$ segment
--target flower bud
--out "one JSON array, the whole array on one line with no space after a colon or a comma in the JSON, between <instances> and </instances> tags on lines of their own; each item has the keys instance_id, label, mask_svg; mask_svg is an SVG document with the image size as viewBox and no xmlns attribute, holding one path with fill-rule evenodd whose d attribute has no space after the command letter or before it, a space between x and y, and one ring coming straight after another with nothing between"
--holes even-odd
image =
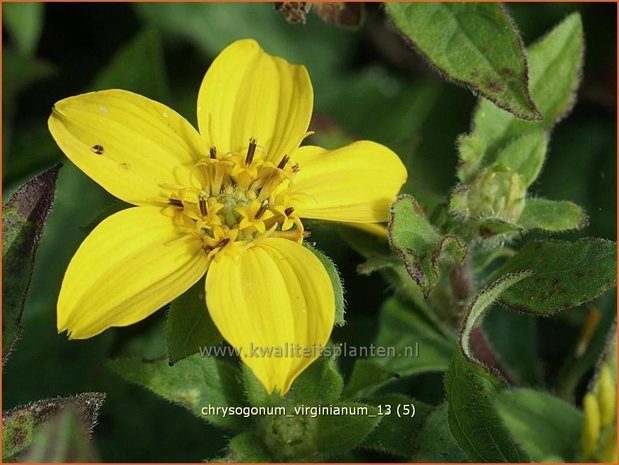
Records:
<instances>
[{"instance_id":1,"label":"flower bud","mask_svg":"<svg viewBox=\"0 0 619 465\"><path fill-rule=\"evenodd\" d=\"M588 391L583 400L583 406L584 412L583 427L581 433L581 449L586 461L595 455L597 449L598 441L600 434L600 412L597 397L592 393Z\"/></svg>"},{"instance_id":2,"label":"flower bud","mask_svg":"<svg viewBox=\"0 0 619 465\"><path fill-rule=\"evenodd\" d=\"M603 428L614 423L616 416L616 387L609 369L607 365L605 365L601 368L600 372L598 388L598 393L600 412L601 424Z\"/></svg>"},{"instance_id":3,"label":"flower bud","mask_svg":"<svg viewBox=\"0 0 619 465\"><path fill-rule=\"evenodd\" d=\"M316 452L316 419L306 416L297 415L293 416L285 416L265 417L262 427L264 434L264 442L268 449L280 459L285 461L296 460L307 458Z\"/></svg>"}]
</instances>

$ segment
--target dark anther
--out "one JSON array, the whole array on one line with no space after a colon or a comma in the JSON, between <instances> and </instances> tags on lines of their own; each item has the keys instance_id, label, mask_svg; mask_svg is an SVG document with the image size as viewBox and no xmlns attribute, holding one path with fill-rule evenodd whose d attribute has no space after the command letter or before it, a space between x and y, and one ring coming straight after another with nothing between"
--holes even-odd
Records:
<instances>
[{"instance_id":1,"label":"dark anther","mask_svg":"<svg viewBox=\"0 0 619 465\"><path fill-rule=\"evenodd\" d=\"M98 155L102 155L104 152L104 147L98 144L91 147L91 151L96 154Z\"/></svg>"},{"instance_id":2,"label":"dark anther","mask_svg":"<svg viewBox=\"0 0 619 465\"><path fill-rule=\"evenodd\" d=\"M286 216L290 216L294 211L294 207L289 207L285 209L284 212Z\"/></svg>"},{"instance_id":3,"label":"dark anther","mask_svg":"<svg viewBox=\"0 0 619 465\"><path fill-rule=\"evenodd\" d=\"M280 162L277 166L278 169L283 169L286 165L290 159L291 158L287 155L284 155L284 156Z\"/></svg>"},{"instance_id":4,"label":"dark anther","mask_svg":"<svg viewBox=\"0 0 619 465\"><path fill-rule=\"evenodd\" d=\"M209 150L209 154L211 159L216 159L217 157L217 152L216 147L211 147Z\"/></svg>"},{"instance_id":5,"label":"dark anther","mask_svg":"<svg viewBox=\"0 0 619 465\"><path fill-rule=\"evenodd\" d=\"M226 246L229 243L230 239L228 238L224 238L214 247L217 248L222 248Z\"/></svg>"},{"instance_id":6,"label":"dark anther","mask_svg":"<svg viewBox=\"0 0 619 465\"><path fill-rule=\"evenodd\" d=\"M252 137L249 142L249 146L247 152L245 163L246 166L250 166L253 160L257 144L256 139Z\"/></svg>"},{"instance_id":7,"label":"dark anther","mask_svg":"<svg viewBox=\"0 0 619 465\"><path fill-rule=\"evenodd\" d=\"M208 211L207 210L207 199L204 197L200 197L199 200L199 205L200 211L202 216L207 216Z\"/></svg>"},{"instance_id":8,"label":"dark anther","mask_svg":"<svg viewBox=\"0 0 619 465\"><path fill-rule=\"evenodd\" d=\"M268 200L264 200L257 211L255 215L255 219L258 219L262 217L268 208L269 204Z\"/></svg>"},{"instance_id":9,"label":"dark anther","mask_svg":"<svg viewBox=\"0 0 619 465\"><path fill-rule=\"evenodd\" d=\"M169 198L168 203L172 206L183 208L183 203L181 200L177 199L170 199Z\"/></svg>"}]
</instances>

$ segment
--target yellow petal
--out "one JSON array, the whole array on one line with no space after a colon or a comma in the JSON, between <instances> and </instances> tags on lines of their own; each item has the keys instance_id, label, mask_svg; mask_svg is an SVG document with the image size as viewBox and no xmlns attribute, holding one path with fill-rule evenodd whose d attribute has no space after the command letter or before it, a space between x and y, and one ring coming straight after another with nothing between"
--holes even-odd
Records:
<instances>
[{"instance_id":1,"label":"yellow petal","mask_svg":"<svg viewBox=\"0 0 619 465\"><path fill-rule=\"evenodd\" d=\"M201 249L201 242L194 240L180 240L172 219L163 215L158 207L134 207L119 212L107 218L88 235L73 257L65 274L58 301L58 332L67 330L72 339L83 339L91 337L112 326L126 326L143 319L184 292L203 276L208 266L207 258Z\"/></svg>"},{"instance_id":2,"label":"yellow petal","mask_svg":"<svg viewBox=\"0 0 619 465\"><path fill-rule=\"evenodd\" d=\"M255 138L257 143L256 158L261 156L278 162L282 157L297 148L306 134L311 116L313 103L313 91L306 67L291 65L283 59L266 54L254 40L239 40L229 46L215 59L204 78L199 92L197 113L200 132L210 145L216 147L218 153L246 153L250 138Z\"/></svg>"},{"instance_id":3,"label":"yellow petal","mask_svg":"<svg viewBox=\"0 0 619 465\"><path fill-rule=\"evenodd\" d=\"M334 323L335 306L333 289L326 271L314 254L297 243L282 238L270 238L262 241L254 247L242 251L239 256L225 255L212 262L206 281L206 295L207 305L212 318L224 338L234 347L241 351L240 356L270 393L277 389L282 395L286 393L297 376L319 356L319 348L327 343Z\"/></svg>"},{"instance_id":4,"label":"yellow petal","mask_svg":"<svg viewBox=\"0 0 619 465\"><path fill-rule=\"evenodd\" d=\"M302 147L293 153L292 159L299 164L299 171L294 179L294 183L291 191L292 203L299 217L354 223L370 223L387 221L389 217L389 206L407 178L406 169L397 155L385 146L369 141L359 141L336 150L327 151L319 147L311 146Z\"/></svg>"},{"instance_id":5,"label":"yellow petal","mask_svg":"<svg viewBox=\"0 0 619 465\"><path fill-rule=\"evenodd\" d=\"M133 93L120 90L108 90L83 94L56 102L48 122L49 129L57 143L69 159L91 178L113 195L129 203L140 205L156 203L167 199L162 191L161 184L190 185L190 171L200 155L208 153L205 143L194 128L178 114L164 105Z\"/></svg>"}]
</instances>

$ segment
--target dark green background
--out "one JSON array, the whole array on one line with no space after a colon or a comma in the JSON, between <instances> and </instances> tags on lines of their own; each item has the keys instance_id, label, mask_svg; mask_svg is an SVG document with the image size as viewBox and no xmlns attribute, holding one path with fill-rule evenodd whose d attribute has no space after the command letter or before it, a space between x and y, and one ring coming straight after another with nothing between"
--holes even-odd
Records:
<instances>
[{"instance_id":1,"label":"dark green background","mask_svg":"<svg viewBox=\"0 0 619 465\"><path fill-rule=\"evenodd\" d=\"M364 25L358 30L346 30L327 24L310 13L306 25L289 25L270 3L258 4L46 4L41 9L42 31L33 54L19 49L12 35L3 27L3 194L7 194L22 182L64 158L47 131L46 121L54 101L82 92L115 87L131 90L170 105L194 123L197 88L211 60L233 39L255 37L267 51L308 67L314 85L316 116L313 127L322 131L317 142L331 146L349 138L368 138L387 144L405 159L411 176L408 187L422 202L444 197L455 182L455 136L467 131L476 99L466 90L445 82L399 39L386 20L379 4L368 5ZM107 358L131 354L153 358L165 354L163 331L164 311L137 325L108 331L88 341L67 341L65 335L56 335L55 303L65 267L82 239L114 199L69 163L65 163L59 178L57 197L43 238L24 317L25 334L5 368L3 379L3 409L38 399L98 390L109 394L94 435L97 446L105 461L198 461L218 455L225 446L225 435L184 411L122 380L103 366ZM616 5L615 4L510 4L508 8L528 45L572 11L582 12L587 49L586 64L576 108L554 131L543 175L532 188L532 195L576 201L587 209L592 221L586 230L561 237L592 236L616 238L616 221ZM342 271L347 292L349 325L334 331L334 338L354 344L373 340L377 310L387 294L380 279L357 276L355 266L362 261L329 227L316 227L311 238L336 261ZM533 382L550 387L570 370L562 366L568 352L573 348L584 313L575 309L558 317L532 322L538 325L541 376ZM525 318L496 309L488 320L495 343L508 353L530 343L510 330L510 321L517 325ZM440 376L423 376L400 386L414 397L436 402L443 395ZM606 316L614 312L614 296L606 296L599 304ZM389 460L369 454L358 458Z\"/></svg>"}]
</instances>

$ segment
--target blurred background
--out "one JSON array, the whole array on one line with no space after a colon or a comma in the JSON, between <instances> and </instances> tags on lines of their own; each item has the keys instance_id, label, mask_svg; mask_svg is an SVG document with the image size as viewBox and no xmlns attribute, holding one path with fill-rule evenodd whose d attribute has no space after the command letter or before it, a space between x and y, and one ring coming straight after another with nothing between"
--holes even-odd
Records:
<instances>
[{"instance_id":1,"label":"blurred background","mask_svg":"<svg viewBox=\"0 0 619 465\"><path fill-rule=\"evenodd\" d=\"M122 380L105 367L105 359L121 356L157 357L166 354L163 311L134 326L110 330L88 341L67 341L65 335L56 335L55 304L65 268L85 235L117 201L66 161L50 136L46 122L54 101L87 91L114 88L128 89L169 105L195 124L195 104L200 81L213 58L234 39L255 37L268 52L308 67L315 93L314 142L331 148L353 139L372 139L390 146L405 160L411 175L406 189L421 201L431 203L445 198L455 183L456 136L468 131L476 100L469 91L441 80L393 31L380 4L366 4L362 26L350 29L331 25L309 12L306 24L289 24L271 3L17 4L3 4L2 175L4 199L21 183L60 161L64 164L59 176L56 200L43 237L24 317L24 332L3 372L3 410L35 400L92 391L108 393L93 437L104 461L197 461L218 456L227 443L225 435L178 407ZM533 195L577 202L590 214L590 226L563 239L586 235L616 239L616 4L509 3L507 7L528 45L573 11L582 12L587 49L582 83L574 111L554 129L544 173L532 189ZM528 381L533 386L552 388L558 380L574 380L584 390L591 363L566 362L578 338L585 313L576 309L539 321L496 308L487 320L494 343L514 353L532 353L532 358L515 361L532 364ZM362 260L332 228L313 227L312 238L340 266L346 288L348 325L334 331L333 339L359 345L374 340L377 312L388 291L378 277L357 276L355 269ZM419 399L437 403L444 394L440 375L405 380L399 388ZM594 303L608 327L615 312L613 292ZM390 460L368 453L359 460ZM343 360L342 369L350 369L350 360Z\"/></svg>"}]
</instances>

